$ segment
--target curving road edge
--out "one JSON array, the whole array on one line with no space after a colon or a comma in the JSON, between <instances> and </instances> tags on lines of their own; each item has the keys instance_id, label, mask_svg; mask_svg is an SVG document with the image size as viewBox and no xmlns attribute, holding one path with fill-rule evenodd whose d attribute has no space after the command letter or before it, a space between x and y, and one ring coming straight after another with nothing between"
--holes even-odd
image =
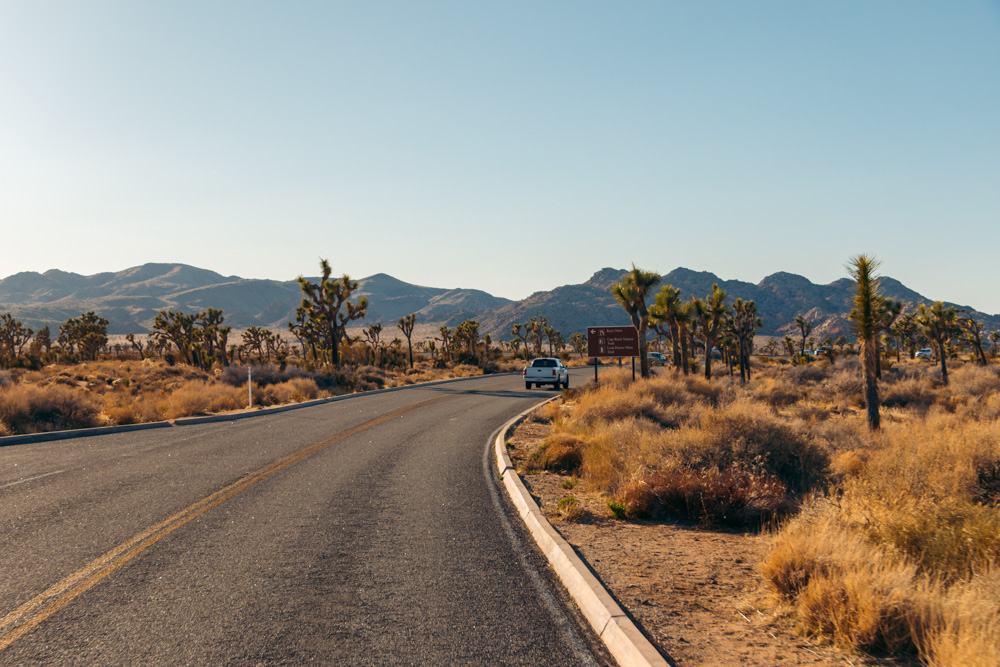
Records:
<instances>
[{"instance_id":1,"label":"curving road edge","mask_svg":"<svg viewBox=\"0 0 1000 667\"><path fill-rule=\"evenodd\" d=\"M512 428L531 412L541 406L537 405L513 418L500 429L494 444L498 471L507 493L535 541L593 629L620 665L624 667L641 666L668 666L667 661L638 629L566 540L549 523L515 471L506 450L506 439Z\"/></svg>"}]
</instances>

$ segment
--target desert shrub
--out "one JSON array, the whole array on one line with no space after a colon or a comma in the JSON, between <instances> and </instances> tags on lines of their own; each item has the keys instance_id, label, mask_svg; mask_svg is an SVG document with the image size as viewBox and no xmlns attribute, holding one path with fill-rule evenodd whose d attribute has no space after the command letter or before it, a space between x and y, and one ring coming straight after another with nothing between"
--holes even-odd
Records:
<instances>
[{"instance_id":1,"label":"desert shrub","mask_svg":"<svg viewBox=\"0 0 1000 667\"><path fill-rule=\"evenodd\" d=\"M6 370L0 370L0 389L8 387L13 383L12 377L10 372Z\"/></svg>"},{"instance_id":2,"label":"desert shrub","mask_svg":"<svg viewBox=\"0 0 1000 667\"><path fill-rule=\"evenodd\" d=\"M312 378L313 374L297 366L287 365L284 369L269 363L250 366L233 364L222 369L218 376L220 381L233 386L246 386L248 378L248 371L254 383L261 386L276 384L288 381L294 378Z\"/></svg>"},{"instance_id":3,"label":"desert shrub","mask_svg":"<svg viewBox=\"0 0 1000 667\"><path fill-rule=\"evenodd\" d=\"M646 383L637 383L622 390L612 385L602 385L579 396L573 412L573 418L593 428L598 422L608 423L636 418L642 418L662 426L675 427L680 423L680 411L668 409L668 406L676 406L673 394L665 391L648 391L642 387ZM670 403L661 403L661 399L669 399Z\"/></svg>"},{"instance_id":4,"label":"desert shrub","mask_svg":"<svg viewBox=\"0 0 1000 667\"><path fill-rule=\"evenodd\" d=\"M786 378L792 385L811 385L826 380L830 373L831 364L817 361L809 363L795 366L787 370Z\"/></svg>"},{"instance_id":5,"label":"desert shrub","mask_svg":"<svg viewBox=\"0 0 1000 667\"><path fill-rule=\"evenodd\" d=\"M103 403L102 414L108 423L121 425L157 421L159 417L155 403L151 396L138 396L123 392L111 392L103 396Z\"/></svg>"},{"instance_id":6,"label":"desert shrub","mask_svg":"<svg viewBox=\"0 0 1000 667\"><path fill-rule=\"evenodd\" d=\"M543 443L528 459L526 463L526 470L537 470L541 469L565 472L572 472L579 468L582 462L582 440L577 436L566 433L554 433L545 439Z\"/></svg>"},{"instance_id":7,"label":"desert shrub","mask_svg":"<svg viewBox=\"0 0 1000 667\"><path fill-rule=\"evenodd\" d=\"M825 478L829 463L827 450L782 420L761 404L744 399L713 410L704 410L701 415L699 428L687 427L678 432L674 442L674 449L680 460L687 467L693 469L740 469L753 470L765 476L774 476L792 492L801 493L816 487Z\"/></svg>"},{"instance_id":8,"label":"desert shrub","mask_svg":"<svg viewBox=\"0 0 1000 667\"><path fill-rule=\"evenodd\" d=\"M663 463L666 448L663 429L643 419L628 418L610 423L603 423L588 431L583 438L582 461L579 474L599 491L614 496L622 485L630 480L640 471L659 468Z\"/></svg>"},{"instance_id":9,"label":"desert shrub","mask_svg":"<svg viewBox=\"0 0 1000 667\"><path fill-rule=\"evenodd\" d=\"M268 385L262 388L261 405L267 405L286 404L319 398L320 392L319 388L314 380L310 378L298 377L281 383Z\"/></svg>"},{"instance_id":10,"label":"desert shrub","mask_svg":"<svg viewBox=\"0 0 1000 667\"><path fill-rule=\"evenodd\" d=\"M564 405L560 401L556 400L555 401L551 401L542 406L537 412L540 421L551 422L555 422L563 417L565 413Z\"/></svg>"},{"instance_id":11,"label":"desert shrub","mask_svg":"<svg viewBox=\"0 0 1000 667\"><path fill-rule=\"evenodd\" d=\"M33 433L91 427L100 425L100 407L97 401L86 392L59 385L40 387L34 385L20 384L0 390L0 422L10 434Z\"/></svg>"},{"instance_id":12,"label":"desert shrub","mask_svg":"<svg viewBox=\"0 0 1000 667\"><path fill-rule=\"evenodd\" d=\"M936 582L926 585L921 592L921 609L914 625L914 635L922 661L932 667L949 667L957 665L972 667L997 667L1000 663L997 648L1000 644L1000 572L995 566L978 572L971 579L946 587Z\"/></svg>"},{"instance_id":13,"label":"desert shrub","mask_svg":"<svg viewBox=\"0 0 1000 667\"><path fill-rule=\"evenodd\" d=\"M886 408L900 407L905 408L915 408L925 412L935 402L936 396L929 379L925 377L914 377L910 376L899 379L894 382L885 382L880 388L880 397L882 406Z\"/></svg>"},{"instance_id":14,"label":"desert shrub","mask_svg":"<svg viewBox=\"0 0 1000 667\"><path fill-rule=\"evenodd\" d=\"M559 500L557 505L560 516L566 521L577 521L584 515L584 511L577 498L573 495L569 495Z\"/></svg>"},{"instance_id":15,"label":"desert shrub","mask_svg":"<svg viewBox=\"0 0 1000 667\"><path fill-rule=\"evenodd\" d=\"M684 379L685 389L692 395L700 398L712 405L717 405L724 391L724 387L722 383L727 380L718 377L715 381L710 381L701 376L689 376Z\"/></svg>"},{"instance_id":16,"label":"desert shrub","mask_svg":"<svg viewBox=\"0 0 1000 667\"><path fill-rule=\"evenodd\" d=\"M777 534L767 556L761 566L763 575L772 588L795 606L799 622L806 631L830 636L839 644L857 649L894 651L914 649L909 623L914 609L915 568L895 561L874 547L860 535L847 529L827 512L819 516L805 515L794 520Z\"/></svg>"},{"instance_id":17,"label":"desert shrub","mask_svg":"<svg viewBox=\"0 0 1000 667\"><path fill-rule=\"evenodd\" d=\"M980 366L972 364L965 364L952 369L949 373L950 388L952 392L971 396L982 396L1000 393L1000 369L995 366Z\"/></svg>"},{"instance_id":18,"label":"desert shrub","mask_svg":"<svg viewBox=\"0 0 1000 667\"><path fill-rule=\"evenodd\" d=\"M166 395L157 401L157 410L163 419L172 419L210 413L242 409L247 407L247 397L245 389L220 383L211 383L204 381L192 381ZM258 405L263 397L260 388L254 386L254 403Z\"/></svg>"},{"instance_id":19,"label":"desert shrub","mask_svg":"<svg viewBox=\"0 0 1000 667\"><path fill-rule=\"evenodd\" d=\"M755 384L754 395L759 399L774 407L785 407L796 403L807 396L807 390L801 387L796 387L782 379L774 378L766 378Z\"/></svg>"},{"instance_id":20,"label":"desert shrub","mask_svg":"<svg viewBox=\"0 0 1000 667\"><path fill-rule=\"evenodd\" d=\"M786 486L774 476L741 467L733 467L721 470L716 468L701 470L678 468L657 471L647 479L624 485L618 496L628 517L658 516L663 515L683 520L694 521L707 525L750 526L759 527L765 522L790 509Z\"/></svg>"},{"instance_id":21,"label":"desert shrub","mask_svg":"<svg viewBox=\"0 0 1000 667\"><path fill-rule=\"evenodd\" d=\"M916 652L922 664L939 666L1000 665L996 649L1000 644L1000 570L993 561L975 569L967 579L950 582L920 573L917 565L870 540L864 532L838 519L834 507L825 505L792 520L777 533L760 569L770 587L794 606L800 626L809 633L829 636L837 643L851 648L888 653Z\"/></svg>"}]
</instances>

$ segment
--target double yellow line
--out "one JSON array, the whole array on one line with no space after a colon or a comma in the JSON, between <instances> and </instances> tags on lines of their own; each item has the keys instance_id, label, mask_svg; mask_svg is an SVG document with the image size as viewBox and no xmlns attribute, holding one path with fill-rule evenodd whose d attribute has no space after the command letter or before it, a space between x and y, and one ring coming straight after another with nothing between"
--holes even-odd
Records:
<instances>
[{"instance_id":1,"label":"double yellow line","mask_svg":"<svg viewBox=\"0 0 1000 667\"><path fill-rule=\"evenodd\" d=\"M398 409L288 455L254 472L200 500L162 521L142 531L86 565L0 619L0 652L5 649L69 603L160 540L209 510L283 469L337 442L407 413L437 402L458 398L467 392L462 392L433 398Z\"/></svg>"}]
</instances>

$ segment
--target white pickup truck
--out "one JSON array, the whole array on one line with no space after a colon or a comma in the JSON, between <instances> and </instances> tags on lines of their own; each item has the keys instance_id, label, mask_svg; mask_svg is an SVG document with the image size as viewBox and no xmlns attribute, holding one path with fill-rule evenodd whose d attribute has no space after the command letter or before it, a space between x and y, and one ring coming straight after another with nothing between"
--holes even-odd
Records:
<instances>
[{"instance_id":1,"label":"white pickup truck","mask_svg":"<svg viewBox=\"0 0 1000 667\"><path fill-rule=\"evenodd\" d=\"M537 358L532 360L530 365L524 368L522 373L524 378L526 389L531 389L533 384L537 386L549 384L558 389L560 385L564 388L569 388L569 369L557 358Z\"/></svg>"}]
</instances>

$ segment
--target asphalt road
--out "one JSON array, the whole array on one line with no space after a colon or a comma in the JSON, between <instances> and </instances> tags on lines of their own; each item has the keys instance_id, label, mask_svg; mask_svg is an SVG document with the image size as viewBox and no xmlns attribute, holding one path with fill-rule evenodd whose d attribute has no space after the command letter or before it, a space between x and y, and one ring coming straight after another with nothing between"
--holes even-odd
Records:
<instances>
[{"instance_id":1,"label":"asphalt road","mask_svg":"<svg viewBox=\"0 0 1000 667\"><path fill-rule=\"evenodd\" d=\"M610 661L551 575L502 493L489 452L490 437L503 422L551 393L546 390L525 391L519 377L503 375L384 393L250 419L11 446L0 449L0 664L505 664L550 665L605 664ZM576 371L574 382L586 380L586 371Z\"/></svg>"}]
</instances>

